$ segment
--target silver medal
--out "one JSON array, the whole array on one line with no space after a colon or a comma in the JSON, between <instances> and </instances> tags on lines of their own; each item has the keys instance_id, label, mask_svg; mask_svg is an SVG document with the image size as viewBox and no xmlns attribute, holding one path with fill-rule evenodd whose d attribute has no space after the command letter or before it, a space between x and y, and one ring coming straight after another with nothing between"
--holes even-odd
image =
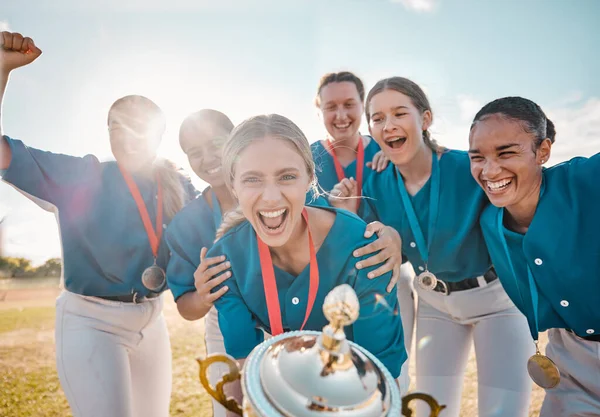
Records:
<instances>
[{"instance_id":1,"label":"silver medal","mask_svg":"<svg viewBox=\"0 0 600 417\"><path fill-rule=\"evenodd\" d=\"M158 291L165 285L166 279L166 275L163 269L156 265L153 265L145 270L142 275L142 282L145 287L149 290L154 292Z\"/></svg>"}]
</instances>

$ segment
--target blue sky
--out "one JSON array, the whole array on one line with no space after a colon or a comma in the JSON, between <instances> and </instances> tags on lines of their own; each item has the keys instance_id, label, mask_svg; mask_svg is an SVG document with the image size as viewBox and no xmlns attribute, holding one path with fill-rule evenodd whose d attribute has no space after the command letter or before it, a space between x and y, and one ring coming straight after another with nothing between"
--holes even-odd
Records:
<instances>
[{"instance_id":1,"label":"blue sky","mask_svg":"<svg viewBox=\"0 0 600 417\"><path fill-rule=\"evenodd\" d=\"M558 133L552 163L577 155L590 155L600 150L600 30L598 26L600 2L592 0L561 1L555 0L504 1L458 0L309 0L299 1L110 0L87 2L72 0L31 0L25 9L18 1L1 0L0 26L32 37L45 53L33 65L13 73L3 110L4 130L8 135L22 139L30 146L73 155L96 154L101 160L111 159L105 123L107 109L118 96L134 93L148 95L166 111L169 126L160 153L189 168L177 144L178 125L187 113L207 107L223 110L236 123L256 113L277 112L296 120L312 142L325 136L313 103L317 81L324 72L347 69L359 74L368 88L381 78L393 75L408 76L425 88L433 104L435 122L432 131L440 143L450 147L466 149L469 123L477 110L488 101L505 95L521 95L537 101L556 123ZM38 263L61 253L53 214L46 213L5 184L0 184L0 216L6 215L5 250L10 255L29 257Z\"/></svg>"}]
</instances>

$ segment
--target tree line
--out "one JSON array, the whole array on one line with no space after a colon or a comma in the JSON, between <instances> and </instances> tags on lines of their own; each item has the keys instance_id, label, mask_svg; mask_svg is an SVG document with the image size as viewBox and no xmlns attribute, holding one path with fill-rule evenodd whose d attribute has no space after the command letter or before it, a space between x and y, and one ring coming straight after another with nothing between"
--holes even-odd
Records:
<instances>
[{"instance_id":1,"label":"tree line","mask_svg":"<svg viewBox=\"0 0 600 417\"><path fill-rule=\"evenodd\" d=\"M42 277L60 277L61 273L61 258L52 258L48 260L42 265L38 267L34 267L29 259L24 258L6 257L0 256L0 278Z\"/></svg>"}]
</instances>

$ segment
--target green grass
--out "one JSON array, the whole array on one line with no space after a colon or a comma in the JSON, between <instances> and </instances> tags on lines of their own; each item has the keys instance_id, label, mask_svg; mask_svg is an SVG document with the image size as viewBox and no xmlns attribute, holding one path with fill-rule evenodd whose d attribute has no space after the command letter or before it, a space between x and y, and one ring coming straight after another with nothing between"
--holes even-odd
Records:
<instances>
[{"instance_id":1,"label":"green grass","mask_svg":"<svg viewBox=\"0 0 600 417\"><path fill-rule=\"evenodd\" d=\"M60 417L72 415L59 383L55 367L53 331L55 311L53 307L31 307L19 309L0 309L0 417ZM165 315L170 333L173 356L173 388L171 400L171 417L211 417L212 411L209 398L199 383L198 368L195 358L205 353L201 322L188 323L179 316L172 300L165 301ZM465 377L461 409L461 416L468 417L477 415L476 399L477 395L476 363L472 352ZM543 391L535 387L529 416L537 416L543 397ZM411 374L414 382L414 360L411 364Z\"/></svg>"},{"instance_id":2,"label":"green grass","mask_svg":"<svg viewBox=\"0 0 600 417\"><path fill-rule=\"evenodd\" d=\"M31 307L29 308L15 308L4 310L0 310L0 334L17 330L28 329L35 330L54 329L55 307Z\"/></svg>"},{"instance_id":3,"label":"green grass","mask_svg":"<svg viewBox=\"0 0 600 417\"><path fill-rule=\"evenodd\" d=\"M54 307L33 307L20 309L0 309L0 417L55 417L72 416L68 404L61 388L55 366L53 333L55 312ZM166 312L171 338L173 354L173 392L171 402L171 416L183 416L208 417L213 415L209 397L203 390L198 379L198 367L195 358L204 352L202 336L198 331L198 323L187 323L171 312Z\"/></svg>"}]
</instances>

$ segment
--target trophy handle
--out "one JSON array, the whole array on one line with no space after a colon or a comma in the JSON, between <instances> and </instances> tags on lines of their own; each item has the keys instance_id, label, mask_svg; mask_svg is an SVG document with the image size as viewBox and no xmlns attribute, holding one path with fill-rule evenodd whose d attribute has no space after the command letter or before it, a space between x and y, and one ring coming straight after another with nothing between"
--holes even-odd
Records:
<instances>
[{"instance_id":1,"label":"trophy handle","mask_svg":"<svg viewBox=\"0 0 600 417\"><path fill-rule=\"evenodd\" d=\"M421 393L413 393L407 395L402 398L402 415L408 417L412 417L413 413L408 406L413 400L421 400L428 404L430 408L431 412L429 417L438 417L440 413L447 405L441 405L431 396L427 394Z\"/></svg>"},{"instance_id":2,"label":"trophy handle","mask_svg":"<svg viewBox=\"0 0 600 417\"><path fill-rule=\"evenodd\" d=\"M227 397L224 391L224 385L241 379L241 376L239 366L235 360L229 356L224 354L217 354L213 355L209 355L204 359L197 358L200 367L199 374L200 381L203 386L209 395L230 411L236 413L241 416L243 415L242 409L235 399ZM208 370L211 365L218 362L225 363L229 368L229 373L224 375L214 387L211 384L208 378Z\"/></svg>"}]
</instances>

